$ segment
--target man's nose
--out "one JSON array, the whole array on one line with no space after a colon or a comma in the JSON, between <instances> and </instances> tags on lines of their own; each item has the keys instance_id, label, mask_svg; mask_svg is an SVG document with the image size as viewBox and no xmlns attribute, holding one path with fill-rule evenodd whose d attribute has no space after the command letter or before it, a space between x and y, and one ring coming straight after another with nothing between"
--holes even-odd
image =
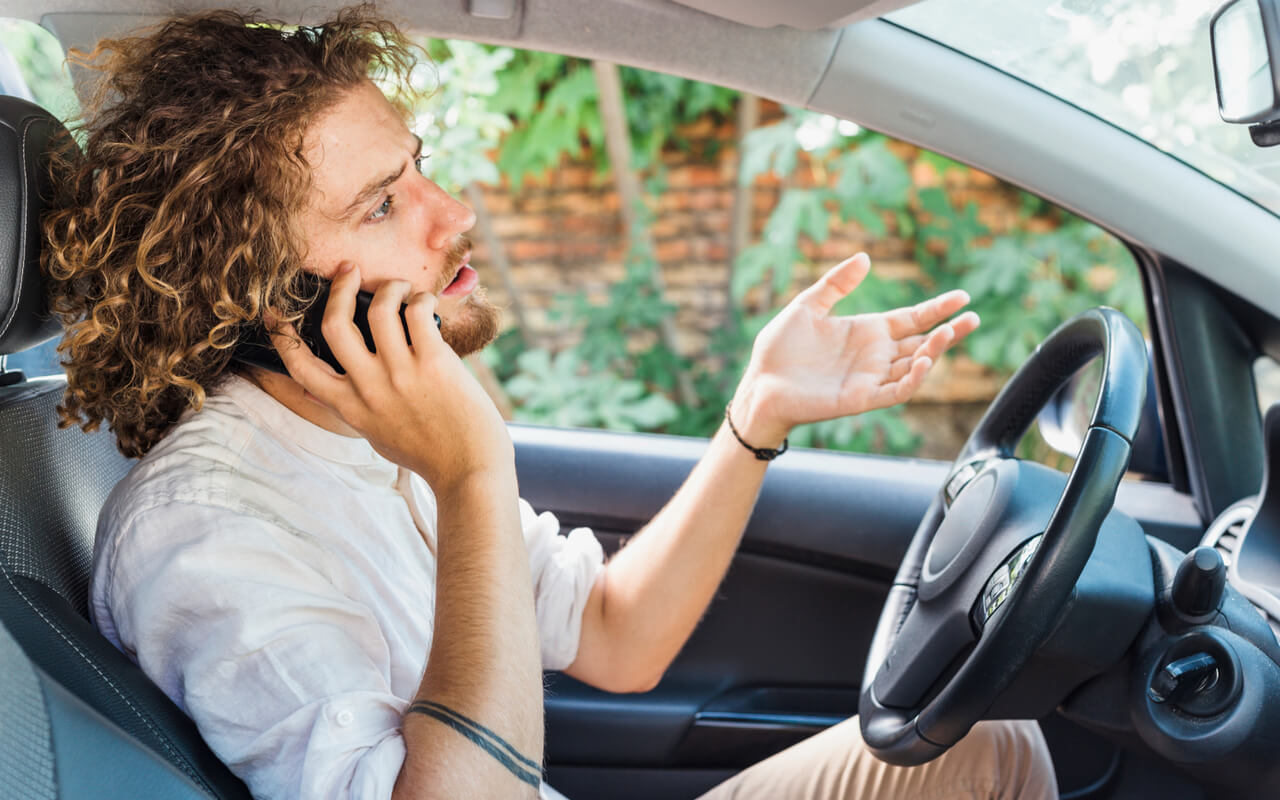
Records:
<instances>
[{"instance_id":1,"label":"man's nose","mask_svg":"<svg viewBox=\"0 0 1280 800\"><path fill-rule=\"evenodd\" d=\"M444 249L450 246L458 235L472 228L477 220L472 209L446 192L433 182L429 181L429 202L432 208L432 215L428 245L434 249Z\"/></svg>"}]
</instances>

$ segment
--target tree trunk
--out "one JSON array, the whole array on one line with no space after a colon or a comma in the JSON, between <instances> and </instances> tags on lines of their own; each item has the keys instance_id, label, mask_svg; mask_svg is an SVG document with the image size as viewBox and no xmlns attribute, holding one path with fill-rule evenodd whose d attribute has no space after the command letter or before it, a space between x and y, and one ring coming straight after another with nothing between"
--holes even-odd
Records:
<instances>
[{"instance_id":1,"label":"tree trunk","mask_svg":"<svg viewBox=\"0 0 1280 800\"><path fill-rule=\"evenodd\" d=\"M510 421L513 417L513 407L509 398L497 377L489 366L483 360L477 352L465 357L465 361L472 369L478 381L498 409L503 419Z\"/></svg>"},{"instance_id":2,"label":"tree trunk","mask_svg":"<svg viewBox=\"0 0 1280 800\"><path fill-rule=\"evenodd\" d=\"M744 92L739 97L736 119L737 168L735 174L735 188L731 213L731 224L729 237L728 258L724 290L726 317L732 323L738 315L732 290L735 267L738 256L750 245L754 212L753 195L753 186L736 179L741 176L745 150L745 140L748 134L758 126L759 114L759 96Z\"/></svg>"},{"instance_id":3,"label":"tree trunk","mask_svg":"<svg viewBox=\"0 0 1280 800\"><path fill-rule=\"evenodd\" d=\"M631 167L632 150L623 102L621 82L617 65L612 63L592 61L599 95L599 106L604 129L606 147L620 200L620 205L631 248L652 254L653 248L647 231L642 224L639 211L642 198L638 179ZM687 407L699 405L689 375L681 370L675 375L677 395L681 403ZM679 354L675 324L671 318L664 318L660 325L659 334L664 344L672 353ZM660 298L665 298L665 288L660 266L654 257L651 274L654 288Z\"/></svg>"}]
</instances>

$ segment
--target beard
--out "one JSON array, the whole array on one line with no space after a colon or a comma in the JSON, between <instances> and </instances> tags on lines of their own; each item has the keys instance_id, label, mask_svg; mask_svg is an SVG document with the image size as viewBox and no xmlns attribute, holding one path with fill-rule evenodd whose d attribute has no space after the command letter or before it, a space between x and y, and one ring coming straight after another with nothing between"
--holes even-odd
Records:
<instances>
[{"instance_id":1,"label":"beard","mask_svg":"<svg viewBox=\"0 0 1280 800\"><path fill-rule=\"evenodd\" d=\"M460 358L477 352L494 340L498 335L499 310L488 298L484 288L478 285L467 297L456 313L441 321L440 332L443 339ZM433 293L439 297L458 272L465 258L472 252L473 243L466 235L458 235L446 255L439 284Z\"/></svg>"},{"instance_id":2,"label":"beard","mask_svg":"<svg viewBox=\"0 0 1280 800\"><path fill-rule=\"evenodd\" d=\"M479 351L489 344L497 337L499 325L499 310L489 299L483 287L478 286L466 299L458 311L447 319L442 319L440 330L442 338L455 352L460 358Z\"/></svg>"}]
</instances>

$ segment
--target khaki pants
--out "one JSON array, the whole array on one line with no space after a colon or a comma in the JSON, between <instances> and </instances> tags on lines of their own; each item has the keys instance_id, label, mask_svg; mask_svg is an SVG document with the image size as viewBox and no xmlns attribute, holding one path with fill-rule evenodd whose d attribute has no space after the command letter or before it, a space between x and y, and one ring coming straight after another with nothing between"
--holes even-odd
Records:
<instances>
[{"instance_id":1,"label":"khaki pants","mask_svg":"<svg viewBox=\"0 0 1280 800\"><path fill-rule=\"evenodd\" d=\"M1054 771L1044 739L1036 722L979 722L965 738L940 757L922 766L907 768L891 766L877 760L863 745L856 716L753 766L706 793L701 800L785 800L791 798L827 800L1057 800Z\"/></svg>"}]
</instances>

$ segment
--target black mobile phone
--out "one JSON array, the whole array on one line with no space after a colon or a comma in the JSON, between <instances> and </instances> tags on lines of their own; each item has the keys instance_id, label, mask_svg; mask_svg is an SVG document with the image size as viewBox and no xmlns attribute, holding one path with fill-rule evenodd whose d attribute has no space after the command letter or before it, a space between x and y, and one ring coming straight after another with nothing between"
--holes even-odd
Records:
<instances>
[{"instance_id":1,"label":"black mobile phone","mask_svg":"<svg viewBox=\"0 0 1280 800\"><path fill-rule=\"evenodd\" d=\"M308 307L296 327L298 334L314 353L342 375L345 371L323 337L321 331L321 324L330 293L330 281L308 272L300 277L306 287L315 287L317 297ZM233 352L233 358L242 362L283 374L289 374L263 325L254 325L242 334ZM368 309L373 297L372 292L358 291L356 299L356 305L353 320L360 332L369 351L377 351L368 320ZM411 339L404 313L406 307L401 305L400 315L406 338ZM439 315L433 315L438 329L441 323Z\"/></svg>"}]
</instances>

